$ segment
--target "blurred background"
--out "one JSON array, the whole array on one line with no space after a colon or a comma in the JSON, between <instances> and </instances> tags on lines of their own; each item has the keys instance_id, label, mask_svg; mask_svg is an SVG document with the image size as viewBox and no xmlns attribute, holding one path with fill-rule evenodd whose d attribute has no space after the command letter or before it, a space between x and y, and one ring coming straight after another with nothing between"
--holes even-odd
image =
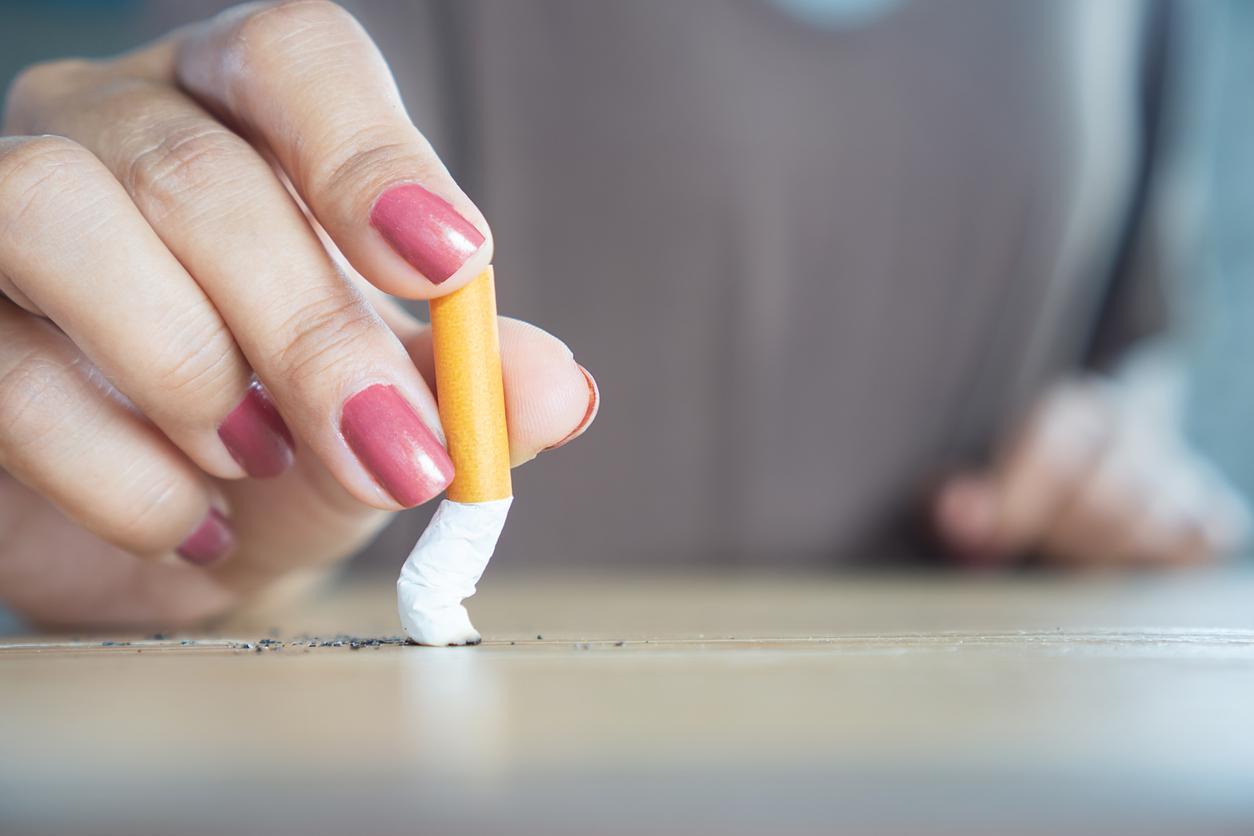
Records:
<instances>
[{"instance_id":1,"label":"blurred background","mask_svg":"<svg viewBox=\"0 0 1254 836\"><path fill-rule=\"evenodd\" d=\"M535 322L565 340L598 379L606 405L591 433L560 455L542 456L515 476L519 503L501 549L516 564L623 563L803 566L919 558L933 550L917 525L929 488L945 472L985 462L1044 386L1078 369L1113 368L1149 336L1163 336L1186 375L1186 436L1247 494L1254 489L1254 449L1246 429L1254 408L1254 284L1254 114L1246 88L1254 70L1254 6L1241 1L1104 3L863 0L731 0L676 3L348 2L390 60L412 115L494 225L502 312ZM214 12L227 3L118 0L10 0L0 4L0 79L32 62L69 55L106 57ZM398 521L359 567L392 567L427 519L422 508Z\"/></svg>"},{"instance_id":2,"label":"blurred background","mask_svg":"<svg viewBox=\"0 0 1254 836\"><path fill-rule=\"evenodd\" d=\"M1233 0L346 0L390 62L411 114L494 227L500 310L558 334L599 381L604 408L586 436L515 471L516 503L492 569L555 568L484 585L472 609L487 642L473 651L378 645L397 630L391 581L431 510L402 513L349 571L372 575L278 610L245 608L201 634L31 636L0 639L0 831L27 833L414 832L644 832L1253 833L1254 620L1248 571L1089 582L1088 576L847 577L823 570L854 565L935 565L946 550L929 526L930 503L945 477L986 467L1054 383L1099 374L1142 393L1127 402L1133 418L1170 424L1170 442L1213 464L1246 496L1254 495L1254 281L1254 2ZM40 59L117 54L228 6L216 0L0 0L0 84ZM1150 470L1150 499L1186 481Z\"/></svg>"}]
</instances>

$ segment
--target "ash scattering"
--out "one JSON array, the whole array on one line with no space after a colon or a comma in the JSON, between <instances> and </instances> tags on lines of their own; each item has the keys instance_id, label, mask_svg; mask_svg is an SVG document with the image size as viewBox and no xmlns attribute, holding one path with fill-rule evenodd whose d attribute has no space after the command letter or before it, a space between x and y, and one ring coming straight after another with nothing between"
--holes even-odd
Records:
<instances>
[{"instance_id":1,"label":"ash scattering","mask_svg":"<svg viewBox=\"0 0 1254 836\"><path fill-rule=\"evenodd\" d=\"M384 646L393 646L416 645L416 643L402 636L368 637L341 634L330 637L311 636L303 635L286 641L275 638L262 638L253 643L244 642L238 643L238 649L255 651L259 653L266 650L279 651L285 647L298 648L339 648L346 647L354 651L364 648L372 648L377 649Z\"/></svg>"}]
</instances>

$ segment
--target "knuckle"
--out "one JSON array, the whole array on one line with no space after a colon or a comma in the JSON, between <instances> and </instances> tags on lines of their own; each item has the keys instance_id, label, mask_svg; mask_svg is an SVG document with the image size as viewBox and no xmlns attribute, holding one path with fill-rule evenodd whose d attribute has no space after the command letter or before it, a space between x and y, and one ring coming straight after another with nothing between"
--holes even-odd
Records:
<instances>
[{"instance_id":1,"label":"knuckle","mask_svg":"<svg viewBox=\"0 0 1254 836\"><path fill-rule=\"evenodd\" d=\"M276 355L277 363L289 380L298 386L307 381L323 377L352 352L354 344L359 341L364 332L379 325L375 315L359 298L337 291L332 291L304 300L280 326L278 333L284 336L285 342Z\"/></svg>"},{"instance_id":2,"label":"knuckle","mask_svg":"<svg viewBox=\"0 0 1254 836\"><path fill-rule=\"evenodd\" d=\"M193 316L172 318L166 343L175 346L174 350L153 352L155 356L176 358L171 361L159 363L150 371L150 377L156 390L179 403L212 403L216 401L212 396L245 377L242 361L232 338L216 319L207 317L197 310Z\"/></svg>"},{"instance_id":3,"label":"knuckle","mask_svg":"<svg viewBox=\"0 0 1254 836\"><path fill-rule=\"evenodd\" d=\"M372 125L353 128L335 144L310 162L303 178L313 195L324 196L373 194L384 180L391 179L397 170L405 170L409 176L424 182L430 180L435 173L433 165L415 153L413 138L398 136L395 126Z\"/></svg>"},{"instance_id":4,"label":"knuckle","mask_svg":"<svg viewBox=\"0 0 1254 836\"><path fill-rule=\"evenodd\" d=\"M131 194L140 194L166 204L179 201L189 194L193 194L234 179L242 161L248 159L244 141L226 128L206 120L197 121L158 127L159 136L133 153L123 169L122 183Z\"/></svg>"},{"instance_id":5,"label":"knuckle","mask_svg":"<svg viewBox=\"0 0 1254 836\"><path fill-rule=\"evenodd\" d=\"M5 141L0 147L0 181L6 189L6 197L13 198L13 190L28 188L31 183L66 172L72 172L96 163L95 158L84 148L68 138L55 135L44 135Z\"/></svg>"},{"instance_id":6,"label":"knuckle","mask_svg":"<svg viewBox=\"0 0 1254 836\"><path fill-rule=\"evenodd\" d=\"M248 15L237 24L233 45L244 60L253 59L273 60L276 55L287 54L292 47L305 47L326 38L338 43L342 34L358 26L354 17L339 5L328 0L294 0L262 9Z\"/></svg>"},{"instance_id":7,"label":"knuckle","mask_svg":"<svg viewBox=\"0 0 1254 836\"><path fill-rule=\"evenodd\" d=\"M59 202L76 199L72 196L81 193L86 183L93 182L100 166L99 162L87 149L64 137L48 135L0 142L0 229L6 228L42 209L54 211Z\"/></svg>"}]
</instances>

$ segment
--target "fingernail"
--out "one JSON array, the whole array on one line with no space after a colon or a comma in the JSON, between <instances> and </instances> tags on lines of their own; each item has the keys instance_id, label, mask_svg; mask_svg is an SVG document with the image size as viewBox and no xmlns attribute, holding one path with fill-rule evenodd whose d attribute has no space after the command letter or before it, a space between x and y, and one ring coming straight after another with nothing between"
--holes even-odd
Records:
<instances>
[{"instance_id":1,"label":"fingernail","mask_svg":"<svg viewBox=\"0 0 1254 836\"><path fill-rule=\"evenodd\" d=\"M545 449L547 451L559 448L583 434L591 424L595 418L599 409L600 398L598 385L588 370L581 365L577 364L585 379L588 387L588 404L584 415L579 424L566 436L561 440Z\"/></svg>"},{"instance_id":2,"label":"fingernail","mask_svg":"<svg viewBox=\"0 0 1254 836\"><path fill-rule=\"evenodd\" d=\"M353 395L344 404L341 421L341 432L346 442L373 478L402 506L411 507L427 501L440 493L453 480L454 468L445 448L396 388L390 385L375 384Z\"/></svg>"},{"instance_id":3,"label":"fingernail","mask_svg":"<svg viewBox=\"0 0 1254 836\"><path fill-rule=\"evenodd\" d=\"M241 402L220 425L218 433L225 447L250 477L265 478L278 476L293 463L293 439L281 416L259 383L254 382Z\"/></svg>"},{"instance_id":4,"label":"fingernail","mask_svg":"<svg viewBox=\"0 0 1254 836\"><path fill-rule=\"evenodd\" d=\"M215 509L211 509L195 531L177 548L177 553L188 562L200 566L212 564L222 559L235 547L235 539L225 516Z\"/></svg>"},{"instance_id":5,"label":"fingernail","mask_svg":"<svg viewBox=\"0 0 1254 836\"><path fill-rule=\"evenodd\" d=\"M409 183L391 187L378 198L370 213L371 223L395 251L433 283L439 284L451 277L485 242L485 236L453 208L449 202L417 184Z\"/></svg>"}]
</instances>

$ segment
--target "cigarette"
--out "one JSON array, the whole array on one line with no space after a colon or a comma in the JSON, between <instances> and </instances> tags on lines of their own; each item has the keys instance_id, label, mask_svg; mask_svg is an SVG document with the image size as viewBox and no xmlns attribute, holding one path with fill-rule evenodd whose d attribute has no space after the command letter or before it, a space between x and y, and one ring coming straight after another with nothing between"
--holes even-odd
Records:
<instances>
[{"instance_id":1,"label":"cigarette","mask_svg":"<svg viewBox=\"0 0 1254 836\"><path fill-rule=\"evenodd\" d=\"M433 518L405 562L397 582L399 616L407 635L419 644L439 646L477 644L481 639L461 601L471 596L492 555L513 499L493 274L492 267L459 290L430 302L439 413L456 474Z\"/></svg>"}]
</instances>

